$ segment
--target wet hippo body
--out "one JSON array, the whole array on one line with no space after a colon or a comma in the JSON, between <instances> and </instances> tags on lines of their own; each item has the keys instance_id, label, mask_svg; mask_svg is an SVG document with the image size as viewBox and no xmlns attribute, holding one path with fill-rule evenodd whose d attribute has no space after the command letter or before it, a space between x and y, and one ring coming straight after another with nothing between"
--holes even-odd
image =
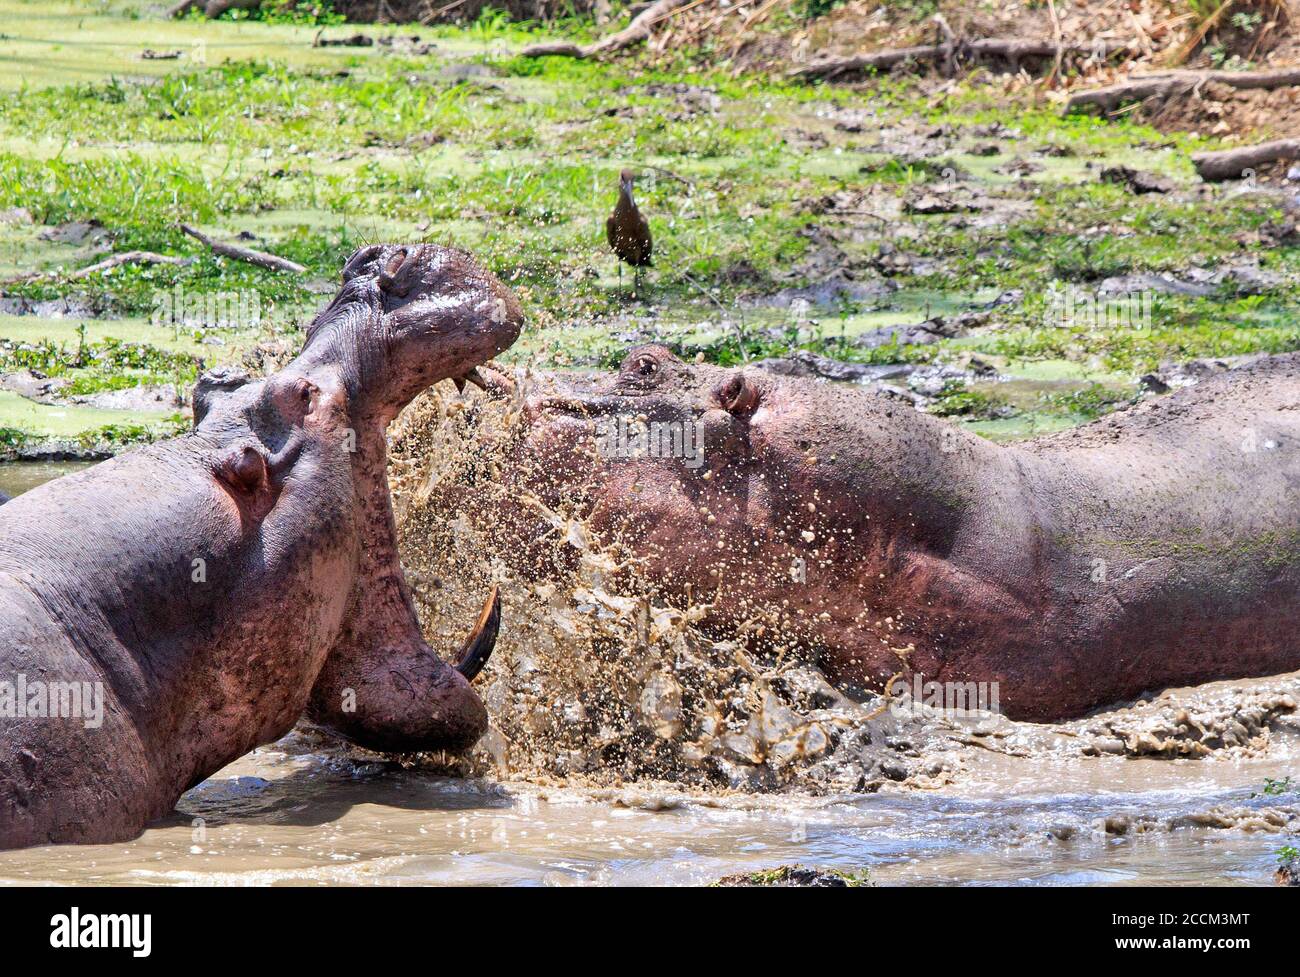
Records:
<instances>
[{"instance_id":1,"label":"wet hippo body","mask_svg":"<svg viewBox=\"0 0 1300 977\"><path fill-rule=\"evenodd\" d=\"M548 508L584 513L603 544L617 540L653 588L679 601L711 604L707 623L721 633L813 658L840 684L879 690L896 677L944 683L999 682L999 707L1013 718L1052 720L1169 685L1300 669L1300 642L1293 622L1300 610L1300 354L1268 358L1069 432L1012 445L996 445L889 398L838 385L683 363L661 346L633 350L617 374L588 385L557 381L523 393L524 431L508 452L506 500L536 496ZM533 509L506 505L512 534L531 543L506 550L530 573L565 547ZM640 445L609 442L620 417L658 435ZM702 436L702 463L689 458L692 430Z\"/></svg>"},{"instance_id":2,"label":"wet hippo body","mask_svg":"<svg viewBox=\"0 0 1300 977\"><path fill-rule=\"evenodd\" d=\"M0 846L127 840L172 808L182 792L247 751L284 734L302 714L324 665L358 680L348 714L353 738L430 749L466 749L486 727L485 710L465 678L423 646L392 545L383 428L403 405L432 382L462 376L515 340L520 324L519 308L508 291L461 254L430 246L372 246L349 260L339 296L313 321L303 353L281 372L255 383L232 373L205 376L195 392L195 431L185 437L138 450L25 493L0 509ZM423 701L376 702L388 685L365 681L378 641L395 652L386 667Z\"/></svg>"}]
</instances>

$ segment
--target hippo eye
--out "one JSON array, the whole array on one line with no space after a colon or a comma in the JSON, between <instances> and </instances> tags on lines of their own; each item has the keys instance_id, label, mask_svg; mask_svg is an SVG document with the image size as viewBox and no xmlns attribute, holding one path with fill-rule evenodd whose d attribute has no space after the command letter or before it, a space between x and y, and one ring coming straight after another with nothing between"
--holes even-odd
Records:
<instances>
[{"instance_id":1,"label":"hippo eye","mask_svg":"<svg viewBox=\"0 0 1300 977\"><path fill-rule=\"evenodd\" d=\"M661 346L651 346L630 351L622 360L619 369L620 381L633 387L644 390L656 385L664 378L674 375L673 370L678 361L667 349Z\"/></svg>"}]
</instances>

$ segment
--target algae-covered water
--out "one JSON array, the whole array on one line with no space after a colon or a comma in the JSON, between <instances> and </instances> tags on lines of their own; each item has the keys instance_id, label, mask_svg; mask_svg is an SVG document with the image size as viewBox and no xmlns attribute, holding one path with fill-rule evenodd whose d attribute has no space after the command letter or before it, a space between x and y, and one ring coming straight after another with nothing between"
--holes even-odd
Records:
<instances>
[{"instance_id":1,"label":"algae-covered water","mask_svg":"<svg viewBox=\"0 0 1300 977\"><path fill-rule=\"evenodd\" d=\"M94 463L81 461L33 461L29 462L0 462L0 492L13 497L38 486L49 480L87 468Z\"/></svg>"}]
</instances>

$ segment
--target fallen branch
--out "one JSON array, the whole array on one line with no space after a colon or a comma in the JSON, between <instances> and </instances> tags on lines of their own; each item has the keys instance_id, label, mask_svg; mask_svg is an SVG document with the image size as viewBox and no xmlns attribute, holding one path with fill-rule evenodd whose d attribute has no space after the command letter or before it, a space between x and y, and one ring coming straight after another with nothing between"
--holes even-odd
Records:
<instances>
[{"instance_id":1,"label":"fallen branch","mask_svg":"<svg viewBox=\"0 0 1300 977\"><path fill-rule=\"evenodd\" d=\"M1138 75L1116 85L1077 93L1071 96L1066 105L1066 114L1086 109L1097 109L1104 113L1111 113L1127 103L1140 102L1153 98L1165 98L1193 91L1210 82L1226 85L1238 89L1270 89L1300 85L1300 66L1280 69L1242 72L1217 70L1199 71L1176 71Z\"/></svg>"},{"instance_id":2,"label":"fallen branch","mask_svg":"<svg viewBox=\"0 0 1300 977\"><path fill-rule=\"evenodd\" d=\"M167 18L175 18L187 14L191 9L202 8L205 16L209 19L215 19L228 10L233 9L251 9L259 6L262 0L183 0L169 9L166 13Z\"/></svg>"},{"instance_id":3,"label":"fallen branch","mask_svg":"<svg viewBox=\"0 0 1300 977\"><path fill-rule=\"evenodd\" d=\"M112 255L101 261L61 276L67 280L80 280L125 264L165 264L181 266L189 264L194 259L182 257L169 256L147 251L129 251ZM35 272L30 274L7 280L4 284L15 284L33 281L43 278L53 278L60 277L57 273Z\"/></svg>"},{"instance_id":4,"label":"fallen branch","mask_svg":"<svg viewBox=\"0 0 1300 977\"><path fill-rule=\"evenodd\" d=\"M434 22L437 18L450 11L462 5L466 0L450 0L452 1L428 13L421 14L418 19L421 24L428 25Z\"/></svg>"},{"instance_id":5,"label":"fallen branch","mask_svg":"<svg viewBox=\"0 0 1300 977\"><path fill-rule=\"evenodd\" d=\"M374 38L364 34L358 33L350 36L339 38L323 38L323 28L314 36L312 44L313 48L332 47L369 47L375 44Z\"/></svg>"},{"instance_id":6,"label":"fallen branch","mask_svg":"<svg viewBox=\"0 0 1300 977\"><path fill-rule=\"evenodd\" d=\"M639 14L624 29L585 46L565 42L532 45L519 52L522 57L565 56L584 59L618 51L648 39L653 26L687 6L695 6L705 0L657 0Z\"/></svg>"},{"instance_id":7,"label":"fallen branch","mask_svg":"<svg viewBox=\"0 0 1300 977\"><path fill-rule=\"evenodd\" d=\"M66 276L69 280L80 280L125 264L164 264L182 266L190 264L193 259L184 257L163 255L153 252L136 250L115 254L97 263L72 272Z\"/></svg>"},{"instance_id":8,"label":"fallen branch","mask_svg":"<svg viewBox=\"0 0 1300 977\"><path fill-rule=\"evenodd\" d=\"M1203 180L1214 182L1232 179L1244 179L1253 176L1260 167L1276 162L1300 158L1300 139L1285 139L1242 148L1194 154L1191 160Z\"/></svg>"},{"instance_id":9,"label":"fallen branch","mask_svg":"<svg viewBox=\"0 0 1300 977\"><path fill-rule=\"evenodd\" d=\"M274 255L214 240L188 225L182 223L179 228L186 234L194 238L205 245L216 254L253 264L271 270L301 274L307 270L303 265Z\"/></svg>"},{"instance_id":10,"label":"fallen branch","mask_svg":"<svg viewBox=\"0 0 1300 977\"><path fill-rule=\"evenodd\" d=\"M1057 58L1072 55L1106 57L1114 51L1127 48L1124 44L1095 43L1086 45L1058 44L1052 40L1030 40L999 38L986 38L971 41L956 39L939 44L890 49L843 58L824 59L789 72L789 76L807 79L828 79L844 73L869 70L887 71L906 63L943 61L949 63L964 61L1003 60L1014 63L1027 59Z\"/></svg>"},{"instance_id":11,"label":"fallen branch","mask_svg":"<svg viewBox=\"0 0 1300 977\"><path fill-rule=\"evenodd\" d=\"M671 170L660 166L649 164L643 164L641 169L648 169L665 176L694 190L695 185L692 181L682 176Z\"/></svg>"}]
</instances>

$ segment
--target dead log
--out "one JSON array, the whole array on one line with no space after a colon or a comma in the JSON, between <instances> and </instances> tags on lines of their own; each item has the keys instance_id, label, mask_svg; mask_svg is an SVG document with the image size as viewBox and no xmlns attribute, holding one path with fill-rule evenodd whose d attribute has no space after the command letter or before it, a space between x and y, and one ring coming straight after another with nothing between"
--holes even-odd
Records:
<instances>
[{"instance_id":1,"label":"dead log","mask_svg":"<svg viewBox=\"0 0 1300 977\"><path fill-rule=\"evenodd\" d=\"M1116 50L1125 49L1128 45L1097 43L1085 45L1059 44L1050 39L1032 40L1001 38L985 38L973 40L954 39L939 44L890 49L848 57L824 59L790 71L788 76L806 79L829 79L842 74L869 70L886 71L907 63L978 61L1002 60L1013 63L1030 59L1054 59L1068 55L1107 57Z\"/></svg>"},{"instance_id":2,"label":"dead log","mask_svg":"<svg viewBox=\"0 0 1300 977\"><path fill-rule=\"evenodd\" d=\"M1125 104L1133 102L1142 102L1152 98L1166 98L1183 83L1167 77L1157 77L1128 82L1089 91L1076 93L1068 99L1065 109L1066 115L1094 108L1099 110L1104 114L1109 114ZM1195 85L1187 85L1185 90L1191 90Z\"/></svg>"},{"instance_id":3,"label":"dead log","mask_svg":"<svg viewBox=\"0 0 1300 977\"><path fill-rule=\"evenodd\" d=\"M1242 148L1194 154L1191 160L1202 179L1211 182L1250 178L1261 167L1272 163L1300 158L1300 139L1284 139Z\"/></svg>"},{"instance_id":4,"label":"dead log","mask_svg":"<svg viewBox=\"0 0 1300 977\"><path fill-rule=\"evenodd\" d=\"M316 48L331 47L367 47L374 46L375 42L374 38L368 35L360 33L340 38L324 38L323 30L314 36L312 46Z\"/></svg>"},{"instance_id":5,"label":"dead log","mask_svg":"<svg viewBox=\"0 0 1300 977\"><path fill-rule=\"evenodd\" d=\"M232 9L253 9L259 7L263 0L208 0L203 11L208 19L215 19L225 12Z\"/></svg>"},{"instance_id":6,"label":"dead log","mask_svg":"<svg viewBox=\"0 0 1300 977\"><path fill-rule=\"evenodd\" d=\"M135 250L112 255L101 261L73 272L65 276L70 280L79 280L127 264L164 264L182 266L190 264L193 259L184 257L163 255L154 252Z\"/></svg>"},{"instance_id":7,"label":"dead log","mask_svg":"<svg viewBox=\"0 0 1300 977\"><path fill-rule=\"evenodd\" d=\"M274 255L214 240L189 225L181 224L180 229L186 234L201 242L216 254L256 265L270 270L288 272L299 274L306 272L305 266Z\"/></svg>"},{"instance_id":8,"label":"dead log","mask_svg":"<svg viewBox=\"0 0 1300 977\"><path fill-rule=\"evenodd\" d=\"M1193 91L1210 82L1226 85L1238 89L1270 89L1300 85L1300 66L1273 70L1240 72L1218 70L1196 71L1177 71L1137 75L1124 82L1098 89L1080 92L1071 96L1066 105L1066 114L1095 109L1107 114L1115 111L1126 104L1157 98L1163 99Z\"/></svg>"},{"instance_id":9,"label":"dead log","mask_svg":"<svg viewBox=\"0 0 1300 977\"><path fill-rule=\"evenodd\" d=\"M649 37L653 26L689 4L693 6L703 0L657 0L633 19L625 28L588 45L580 45L569 43L548 43L529 46L520 52L522 57L565 56L583 59L616 52L632 45L646 41Z\"/></svg>"},{"instance_id":10,"label":"dead log","mask_svg":"<svg viewBox=\"0 0 1300 977\"><path fill-rule=\"evenodd\" d=\"M521 56L530 57L555 56L564 56L578 58L585 58L590 56L586 47L569 42L557 42L532 45L526 48L521 52Z\"/></svg>"},{"instance_id":11,"label":"dead log","mask_svg":"<svg viewBox=\"0 0 1300 977\"><path fill-rule=\"evenodd\" d=\"M80 280L125 264L165 264L181 266L191 263L193 259L184 257L163 255L154 252L134 250L115 254L94 264L63 275L66 280ZM4 284L16 284L34 281L44 278L52 278L59 277L57 273L34 272L17 278L7 280Z\"/></svg>"},{"instance_id":12,"label":"dead log","mask_svg":"<svg viewBox=\"0 0 1300 977\"><path fill-rule=\"evenodd\" d=\"M183 0L168 10L166 16L173 18L181 16L196 8L203 8L205 16L209 19L215 19L228 10L233 9L251 9L259 6L262 0Z\"/></svg>"}]
</instances>

